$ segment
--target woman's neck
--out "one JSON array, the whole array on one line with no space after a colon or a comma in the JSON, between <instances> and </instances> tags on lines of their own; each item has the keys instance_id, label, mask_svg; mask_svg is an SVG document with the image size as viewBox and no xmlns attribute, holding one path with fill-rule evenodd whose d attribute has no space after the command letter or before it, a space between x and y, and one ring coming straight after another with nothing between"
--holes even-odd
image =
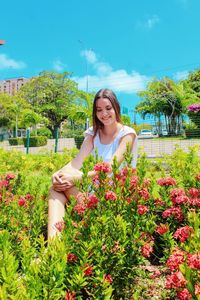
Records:
<instances>
[{"instance_id":1,"label":"woman's neck","mask_svg":"<svg viewBox=\"0 0 200 300\"><path fill-rule=\"evenodd\" d=\"M112 125L106 126L104 124L104 126L101 130L104 135L109 136L114 136L121 128L122 126L123 125L117 122L113 123Z\"/></svg>"}]
</instances>

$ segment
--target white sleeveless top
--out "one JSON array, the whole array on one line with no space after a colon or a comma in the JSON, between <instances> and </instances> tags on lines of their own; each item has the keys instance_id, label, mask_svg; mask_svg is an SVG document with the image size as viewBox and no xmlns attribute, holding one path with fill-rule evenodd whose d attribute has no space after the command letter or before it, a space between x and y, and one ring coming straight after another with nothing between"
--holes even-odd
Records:
<instances>
[{"instance_id":1,"label":"white sleeveless top","mask_svg":"<svg viewBox=\"0 0 200 300\"><path fill-rule=\"evenodd\" d=\"M102 144L100 140L100 139L98 131L94 139L94 148L91 153L93 156L95 153L95 149L99 150L98 151L98 156L101 157L104 162L110 162L111 159L113 155L117 149L119 145L119 143L122 137L124 137L126 135L131 133L135 135L135 140L131 151L133 155L133 158L132 165L135 169L137 161L137 135L134 129L131 128L127 126L123 125L119 132L113 141L109 144ZM85 131L85 135L94 135L93 127L91 127Z\"/></svg>"}]
</instances>

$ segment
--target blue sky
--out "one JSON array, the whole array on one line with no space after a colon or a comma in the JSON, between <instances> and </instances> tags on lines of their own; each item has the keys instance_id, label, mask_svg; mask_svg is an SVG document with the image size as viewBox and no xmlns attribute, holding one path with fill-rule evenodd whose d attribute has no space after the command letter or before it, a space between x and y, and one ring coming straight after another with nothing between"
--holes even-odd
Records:
<instances>
[{"instance_id":1,"label":"blue sky","mask_svg":"<svg viewBox=\"0 0 200 300\"><path fill-rule=\"evenodd\" d=\"M130 0L103 0L99 1L89 0L35 0L29 1L21 0L17 1L11 0L1 2L0 25L0 39L6 40L6 44L0 47L0 79L6 79L20 76L29 77L37 75L44 70L66 71L73 72L73 77L79 84L80 88L86 90L86 83L88 78L88 90L96 92L98 89L107 87L112 89L116 92L122 106L126 106L129 110L130 116L138 100L137 91L145 88L148 81L155 77L160 78L168 76L175 80L183 79L188 73L200 67L200 0L142 0L138 1Z\"/></svg>"}]
</instances>

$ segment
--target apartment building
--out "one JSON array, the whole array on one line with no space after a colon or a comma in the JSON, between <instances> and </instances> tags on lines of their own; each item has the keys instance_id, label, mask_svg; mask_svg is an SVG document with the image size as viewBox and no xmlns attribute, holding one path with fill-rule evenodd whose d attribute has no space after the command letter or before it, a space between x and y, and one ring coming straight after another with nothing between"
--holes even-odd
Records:
<instances>
[{"instance_id":1,"label":"apartment building","mask_svg":"<svg viewBox=\"0 0 200 300\"><path fill-rule=\"evenodd\" d=\"M18 90L28 81L30 80L30 79L22 77L18 77L20 78L16 78L10 79L0 80L0 93L6 93L10 95L15 95Z\"/></svg>"}]
</instances>

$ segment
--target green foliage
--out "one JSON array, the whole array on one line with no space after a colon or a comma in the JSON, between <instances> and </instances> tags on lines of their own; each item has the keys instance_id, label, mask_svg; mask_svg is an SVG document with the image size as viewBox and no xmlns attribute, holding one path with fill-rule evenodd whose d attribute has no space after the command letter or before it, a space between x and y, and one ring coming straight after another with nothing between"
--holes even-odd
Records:
<instances>
[{"instance_id":1,"label":"green foliage","mask_svg":"<svg viewBox=\"0 0 200 300\"><path fill-rule=\"evenodd\" d=\"M29 139L29 146L32 147L37 147L46 145L48 140L47 137L48 136L43 135L45 136L31 136ZM24 146L27 147L27 138L23 138Z\"/></svg>"},{"instance_id":2,"label":"green foliage","mask_svg":"<svg viewBox=\"0 0 200 300\"><path fill-rule=\"evenodd\" d=\"M73 198L66 208L65 226L59 238L53 239L47 243L46 236L48 195L51 174L69 162L77 151L69 151L63 154L54 153L35 155L25 155L19 152L6 152L0 149L0 209L1 213L0 224L0 299L47 299L68 299L66 294L71 295L75 291L75 299L143 299L150 299L156 295L152 289L159 278L151 279L149 287L146 282L142 287L141 280L142 276L150 280L147 270L151 268L151 262L165 265L175 246L189 254L199 253L199 207L192 202L192 193L200 191L200 159L197 153L197 148L193 147L188 154L178 149L171 156L167 156L162 162L152 163L143 155L139 158L137 170L132 169L130 163L131 159L128 148L125 161L127 165L120 169L118 163L114 160L112 174L106 173L106 169L101 169L102 164L97 165L98 157L88 157L83 166L83 180L79 185L81 203L84 204L82 213L78 210L77 199ZM190 267L186 259L180 267L181 272L187 280L187 288L195 300L194 289L195 284L199 282L199 269ZM173 206L171 192L176 188L182 188L186 194L189 200L185 203ZM188 238L184 243L174 238L175 231L184 226L191 226L193 230ZM163 212L172 207L179 207L183 215L183 220L177 220L173 215L167 218L163 218ZM176 289L166 291L163 284L163 297L158 299L176 299ZM159 185L157 179L173 177L177 182L172 185ZM95 164L98 171L98 176L92 180L87 176L88 171L92 169ZM159 234L157 229L161 224L165 225L170 229L163 234ZM147 211L139 211L139 206L146 207ZM7 177L11 172L15 172L16 177ZM89 202L96 197L97 202Z\"/></svg>"},{"instance_id":3,"label":"green foliage","mask_svg":"<svg viewBox=\"0 0 200 300\"><path fill-rule=\"evenodd\" d=\"M42 127L31 131L30 135L33 136L38 136L36 135L41 136L45 136L49 139L52 138L52 134L50 130L46 127Z\"/></svg>"},{"instance_id":4,"label":"green foliage","mask_svg":"<svg viewBox=\"0 0 200 300\"><path fill-rule=\"evenodd\" d=\"M62 74L57 73L53 71L49 72L41 72L38 77L35 77L25 84L22 88L20 92L25 99L29 102L34 109L36 113L40 114L44 117L48 119L49 122L48 127L51 131L54 137L55 135L55 129L60 126L61 122L68 118L68 113L70 108L73 104L73 102L76 97L77 89L77 85L74 81L70 79L70 73L66 72Z\"/></svg>"},{"instance_id":5,"label":"green foliage","mask_svg":"<svg viewBox=\"0 0 200 300\"><path fill-rule=\"evenodd\" d=\"M23 138L9 138L8 140L10 145L23 145L24 143Z\"/></svg>"}]
</instances>

